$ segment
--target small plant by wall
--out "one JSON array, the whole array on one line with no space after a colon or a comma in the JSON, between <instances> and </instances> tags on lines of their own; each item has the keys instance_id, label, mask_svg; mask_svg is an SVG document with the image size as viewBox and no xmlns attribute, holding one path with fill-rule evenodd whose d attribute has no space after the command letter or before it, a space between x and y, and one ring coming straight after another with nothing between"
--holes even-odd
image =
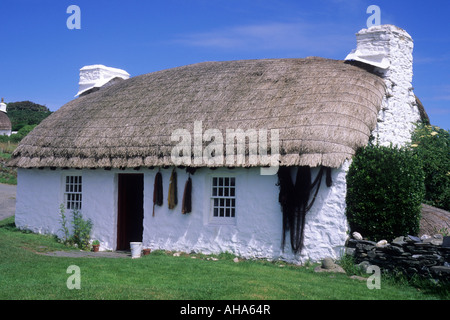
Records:
<instances>
[{"instance_id":1,"label":"small plant by wall","mask_svg":"<svg viewBox=\"0 0 450 320\"><path fill-rule=\"evenodd\" d=\"M91 219L84 219L81 212L78 210L73 210L72 215L71 226L69 226L69 222L66 214L66 210L64 204L60 204L60 209L59 216L60 214L61 229L59 229L63 232L63 236L60 240L67 245L72 245L76 246L81 249L85 249L89 248L90 235L93 225Z\"/></svg>"},{"instance_id":2,"label":"small plant by wall","mask_svg":"<svg viewBox=\"0 0 450 320\"><path fill-rule=\"evenodd\" d=\"M417 234L419 230L419 225L421 214L421 206L424 196L424 174L420 158L409 149L374 145L370 145L358 150L349 169L347 180L346 212L351 231L356 231L362 233L369 239L375 241L385 239L390 241L399 235Z\"/></svg>"}]
</instances>

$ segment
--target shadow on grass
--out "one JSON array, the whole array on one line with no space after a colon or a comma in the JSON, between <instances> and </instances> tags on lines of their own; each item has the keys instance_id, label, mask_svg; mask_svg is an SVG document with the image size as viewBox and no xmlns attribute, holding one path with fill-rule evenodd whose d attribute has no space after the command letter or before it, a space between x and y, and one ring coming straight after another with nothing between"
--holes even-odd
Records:
<instances>
[{"instance_id":1,"label":"shadow on grass","mask_svg":"<svg viewBox=\"0 0 450 320\"><path fill-rule=\"evenodd\" d=\"M21 230L18 229L15 224L14 217L15 216L12 216L0 221L0 229L3 229L9 231L16 231L20 232Z\"/></svg>"}]
</instances>

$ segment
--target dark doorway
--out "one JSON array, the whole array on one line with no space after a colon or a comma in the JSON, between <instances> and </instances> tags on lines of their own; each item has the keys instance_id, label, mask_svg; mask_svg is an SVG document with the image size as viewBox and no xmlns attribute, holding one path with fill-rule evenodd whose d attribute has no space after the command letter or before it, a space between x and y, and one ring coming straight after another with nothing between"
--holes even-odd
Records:
<instances>
[{"instance_id":1,"label":"dark doorway","mask_svg":"<svg viewBox=\"0 0 450 320\"><path fill-rule=\"evenodd\" d=\"M130 242L142 242L143 226L143 216L144 212L143 205L143 174L118 174L118 214L117 237L117 250L126 250L130 249Z\"/></svg>"}]
</instances>

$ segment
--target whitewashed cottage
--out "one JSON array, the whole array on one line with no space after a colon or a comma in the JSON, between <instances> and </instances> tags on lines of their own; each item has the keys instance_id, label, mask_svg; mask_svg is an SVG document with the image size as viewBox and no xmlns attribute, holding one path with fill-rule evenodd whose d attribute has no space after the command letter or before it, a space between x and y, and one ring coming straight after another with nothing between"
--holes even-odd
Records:
<instances>
[{"instance_id":1,"label":"whitewashed cottage","mask_svg":"<svg viewBox=\"0 0 450 320\"><path fill-rule=\"evenodd\" d=\"M11 122L7 114L7 106L5 102L4 104L4 100L2 97L0 104L0 135L5 135L10 136L12 132L12 127Z\"/></svg>"},{"instance_id":2,"label":"whitewashed cottage","mask_svg":"<svg viewBox=\"0 0 450 320\"><path fill-rule=\"evenodd\" d=\"M243 257L277 259L298 263L339 256L343 251L349 230L345 213L346 173L357 148L365 146L372 135L382 143L403 144L409 140L414 123L420 121L420 112L412 87L412 59L413 41L408 33L396 26L384 25L362 30L357 34L357 46L344 61L320 58L247 60L199 63L128 78L125 73L116 69L105 79L102 72L112 70L99 65L82 68L79 97L63 106L46 119L23 140L9 163L19 169L15 220L18 227L44 233L60 234L59 207L62 202L69 209L81 209L83 216L93 221L93 237L100 240L102 250L128 249L130 241L140 241L147 248L207 253L230 252ZM98 83L108 83L113 78L115 82L102 88ZM82 86L87 78L95 85Z\"/></svg>"}]
</instances>

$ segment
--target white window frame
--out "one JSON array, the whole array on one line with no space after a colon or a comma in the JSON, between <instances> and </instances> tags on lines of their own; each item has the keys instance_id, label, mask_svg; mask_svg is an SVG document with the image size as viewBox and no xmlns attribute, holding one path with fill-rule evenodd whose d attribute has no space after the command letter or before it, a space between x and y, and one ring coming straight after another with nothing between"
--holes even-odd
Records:
<instances>
[{"instance_id":1,"label":"white window frame","mask_svg":"<svg viewBox=\"0 0 450 320\"><path fill-rule=\"evenodd\" d=\"M235 225L237 212L236 208L237 194L237 178L233 175L221 174L219 175L212 175L210 178L210 208L209 221L211 224L228 225Z\"/></svg>"},{"instance_id":2,"label":"white window frame","mask_svg":"<svg viewBox=\"0 0 450 320\"><path fill-rule=\"evenodd\" d=\"M64 206L66 210L75 210L82 211L83 187L83 179L81 174L72 173L68 173L63 175L62 187L63 191L63 200Z\"/></svg>"}]
</instances>

